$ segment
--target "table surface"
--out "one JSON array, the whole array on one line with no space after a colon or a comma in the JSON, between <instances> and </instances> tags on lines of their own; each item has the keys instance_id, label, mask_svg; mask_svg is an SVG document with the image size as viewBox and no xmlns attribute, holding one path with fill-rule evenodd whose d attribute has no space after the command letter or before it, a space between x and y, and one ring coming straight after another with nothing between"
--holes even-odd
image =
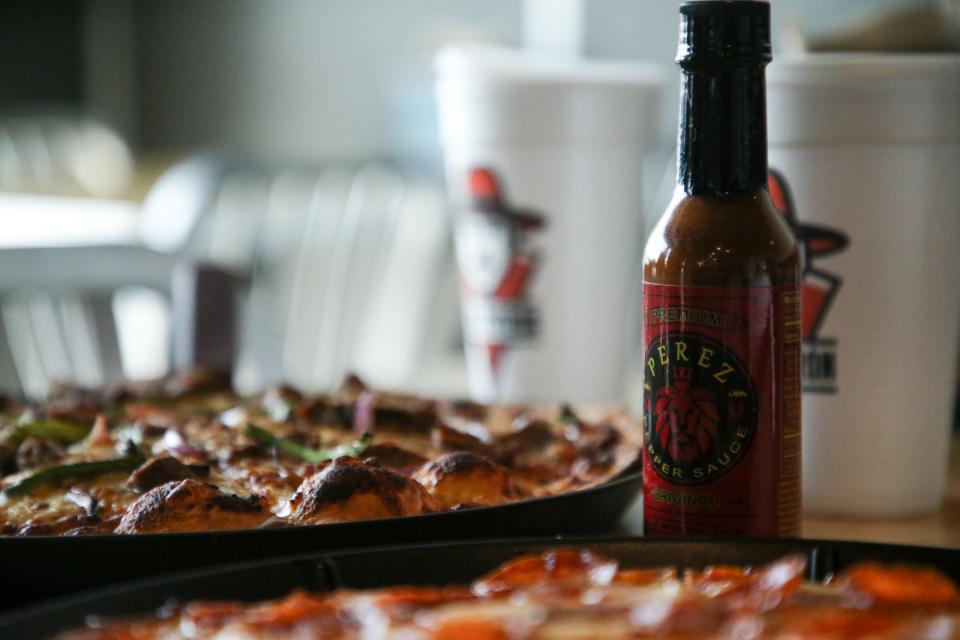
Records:
<instances>
[{"instance_id":1,"label":"table surface","mask_svg":"<svg viewBox=\"0 0 960 640\"><path fill-rule=\"evenodd\" d=\"M951 449L950 472L943 505L939 513L930 516L893 520L876 520L806 517L803 521L803 537L808 538L845 540L960 548L960 438L954 438ZM626 533L639 533L642 520L642 503L638 502L629 511L624 521Z\"/></svg>"},{"instance_id":2,"label":"table surface","mask_svg":"<svg viewBox=\"0 0 960 640\"><path fill-rule=\"evenodd\" d=\"M960 438L954 438L951 450L950 471L943 505L939 513L930 516L896 520L881 520L805 518L803 524L803 536L809 538L856 540L960 548Z\"/></svg>"}]
</instances>

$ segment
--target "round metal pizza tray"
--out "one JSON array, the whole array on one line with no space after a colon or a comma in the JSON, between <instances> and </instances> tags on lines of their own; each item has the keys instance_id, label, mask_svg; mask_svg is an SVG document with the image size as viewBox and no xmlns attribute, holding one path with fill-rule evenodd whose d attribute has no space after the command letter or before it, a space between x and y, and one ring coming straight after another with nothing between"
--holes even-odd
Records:
<instances>
[{"instance_id":1,"label":"round metal pizza tray","mask_svg":"<svg viewBox=\"0 0 960 640\"><path fill-rule=\"evenodd\" d=\"M493 506L396 518L327 524L231 531L158 534L24 537L0 536L0 610L13 608L43 599L130 580L205 567L305 553L319 553L352 548L470 539L565 534L594 534L611 532L642 491L642 475L636 463L613 479L595 487L569 493Z\"/></svg>"},{"instance_id":2,"label":"round metal pizza tray","mask_svg":"<svg viewBox=\"0 0 960 640\"><path fill-rule=\"evenodd\" d=\"M549 538L450 542L314 554L237 565L139 581L44 603L0 617L0 638L46 638L64 629L82 625L88 615L121 616L149 613L173 600L186 601L197 599L254 601L279 597L299 588L321 593L339 588L374 588L403 584L436 585L465 584L515 557L559 547L588 548L611 557L628 567L649 567L669 565L698 568L712 564L756 565L796 552L808 557L809 577L818 580L853 563L869 560L933 566L960 582L960 550L865 543L786 539L678 539L557 536ZM47 579L57 580L56 571L45 573Z\"/></svg>"}]
</instances>

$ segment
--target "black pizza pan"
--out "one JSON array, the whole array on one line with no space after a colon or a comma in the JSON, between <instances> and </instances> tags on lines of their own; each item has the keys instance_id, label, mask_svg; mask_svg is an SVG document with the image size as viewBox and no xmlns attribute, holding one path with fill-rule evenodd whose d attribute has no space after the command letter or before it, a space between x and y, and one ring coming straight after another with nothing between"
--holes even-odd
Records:
<instances>
[{"instance_id":1,"label":"black pizza pan","mask_svg":"<svg viewBox=\"0 0 960 640\"><path fill-rule=\"evenodd\" d=\"M633 466L606 483L580 491L500 505L414 516L330 524L219 532L120 535L0 537L0 611L47 598L129 580L204 567L303 553L327 552L341 549L456 540L563 534L588 534L611 533L642 490L642 473Z\"/></svg>"},{"instance_id":2,"label":"black pizza pan","mask_svg":"<svg viewBox=\"0 0 960 640\"><path fill-rule=\"evenodd\" d=\"M701 568L711 564L756 565L790 554L801 554L808 559L808 577L817 581L856 562L873 561L933 566L960 582L960 550L849 542L784 539L674 539L555 536L551 538L490 540L335 552L263 561L138 581L47 602L0 617L0 637L8 639L49 637L59 631L83 625L88 616L125 616L150 613L172 601L186 602L193 599L254 601L279 597L299 588L321 593L340 588L374 588L407 584L422 585L466 584L514 557L560 547L587 548L616 559L625 567L677 566L681 568Z\"/></svg>"}]
</instances>

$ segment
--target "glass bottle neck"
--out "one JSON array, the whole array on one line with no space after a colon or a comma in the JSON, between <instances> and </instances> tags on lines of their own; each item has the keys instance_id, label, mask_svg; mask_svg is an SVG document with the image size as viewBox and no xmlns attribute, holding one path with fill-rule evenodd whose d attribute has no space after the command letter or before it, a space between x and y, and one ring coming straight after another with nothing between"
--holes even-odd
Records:
<instances>
[{"instance_id":1,"label":"glass bottle neck","mask_svg":"<svg viewBox=\"0 0 960 640\"><path fill-rule=\"evenodd\" d=\"M683 69L678 147L678 182L688 195L715 195L756 191L767 183L767 153L764 62Z\"/></svg>"}]
</instances>

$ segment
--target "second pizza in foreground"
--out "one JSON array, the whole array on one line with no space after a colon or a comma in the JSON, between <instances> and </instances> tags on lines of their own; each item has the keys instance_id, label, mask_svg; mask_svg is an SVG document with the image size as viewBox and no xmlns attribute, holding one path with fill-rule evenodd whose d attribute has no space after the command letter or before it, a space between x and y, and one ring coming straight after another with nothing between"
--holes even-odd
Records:
<instances>
[{"instance_id":1,"label":"second pizza in foreground","mask_svg":"<svg viewBox=\"0 0 960 640\"><path fill-rule=\"evenodd\" d=\"M676 568L636 569L620 567L616 561L587 550L563 549L517 559L464 587L396 587L370 591L341 590L330 594L293 593L282 599L260 603L196 602L166 607L161 615L126 621L94 621L86 628L63 634L61 640L220 638L286 638L444 640L571 640L665 638L683 639L794 640L884 639L909 638L916 640L956 638L960 632L960 595L952 582L936 570L904 566L856 565L823 583L805 582L806 560L794 555L753 569L733 565L682 571Z\"/></svg>"}]
</instances>

